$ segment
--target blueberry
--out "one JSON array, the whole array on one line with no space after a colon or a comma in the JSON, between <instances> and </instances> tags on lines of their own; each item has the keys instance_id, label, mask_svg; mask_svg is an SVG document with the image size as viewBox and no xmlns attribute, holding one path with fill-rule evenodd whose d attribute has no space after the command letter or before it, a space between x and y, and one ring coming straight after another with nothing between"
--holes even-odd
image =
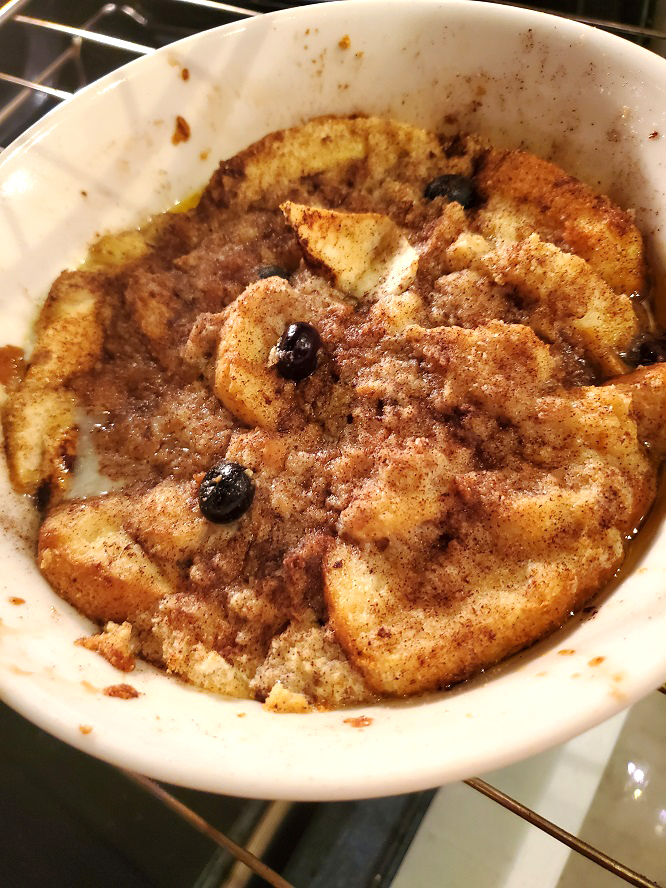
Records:
<instances>
[{"instance_id":1,"label":"blueberry","mask_svg":"<svg viewBox=\"0 0 666 888\"><path fill-rule=\"evenodd\" d=\"M471 179L459 174L445 174L437 177L427 184L424 190L424 196L428 201L440 196L451 202L456 202L466 209L475 205L478 200L477 194Z\"/></svg>"},{"instance_id":2,"label":"blueberry","mask_svg":"<svg viewBox=\"0 0 666 888\"><path fill-rule=\"evenodd\" d=\"M663 362L666 362L666 334L648 333L642 333L634 342L629 350L624 356L627 362L636 366L647 365Z\"/></svg>"},{"instance_id":3,"label":"blueberry","mask_svg":"<svg viewBox=\"0 0 666 888\"><path fill-rule=\"evenodd\" d=\"M301 381L313 373L317 365L317 354L321 346L321 341L318 331L310 324L303 322L293 322L287 326L277 346L277 372L282 378L297 381Z\"/></svg>"},{"instance_id":4,"label":"blueberry","mask_svg":"<svg viewBox=\"0 0 666 888\"><path fill-rule=\"evenodd\" d=\"M206 474L199 488L199 504L201 511L205 518L214 523L229 523L238 519L247 511L251 504L254 496L254 484L248 475L245 468L237 463L223 460L210 469Z\"/></svg>"},{"instance_id":5,"label":"blueberry","mask_svg":"<svg viewBox=\"0 0 666 888\"><path fill-rule=\"evenodd\" d=\"M262 267L257 270L257 275L259 279L266 279L275 276L287 279L290 277L289 272L279 266L271 265L269 266Z\"/></svg>"}]
</instances>

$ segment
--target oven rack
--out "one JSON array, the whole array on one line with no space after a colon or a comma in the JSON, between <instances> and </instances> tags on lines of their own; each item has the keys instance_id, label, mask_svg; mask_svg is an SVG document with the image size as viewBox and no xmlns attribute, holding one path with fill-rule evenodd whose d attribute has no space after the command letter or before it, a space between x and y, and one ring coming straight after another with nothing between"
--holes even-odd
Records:
<instances>
[{"instance_id":1,"label":"oven rack","mask_svg":"<svg viewBox=\"0 0 666 888\"><path fill-rule=\"evenodd\" d=\"M89 81L81 57L84 46L102 47L115 52L116 62L113 67L138 56L149 54L157 47L110 34L104 25L112 19L125 19L140 27L150 27L149 17L141 9L138 3L134 6L120 2L102 2L85 22L76 26L49 16L24 14L39 3L34 0L9 0L0 9L0 31L10 23L32 31L40 30L69 39L69 44L29 78L4 70L0 61L0 82L15 87L15 93L3 103L0 98L0 151L9 142L2 127L37 97L52 100L51 104L42 102L45 112L56 102L65 101ZM246 4L242 6L211 0L167 0L174 9L203 11L212 16L209 26L258 15L262 12L295 5L267 0ZM658 51L666 48L666 30L650 27L643 23L633 24L590 16L583 13L564 13L551 9L556 14L615 32L627 38L641 42ZM67 89L53 86L53 80L68 64L76 68L79 81L75 88ZM524 8L538 8L527 4L510 4ZM501 5L510 5L504 0L490 0ZM578 2L578 7L584 11L584 3ZM202 28L192 27L190 33ZM8 132L12 132L11 127L4 127ZM35 118L42 116L37 112Z\"/></svg>"},{"instance_id":2,"label":"oven rack","mask_svg":"<svg viewBox=\"0 0 666 888\"><path fill-rule=\"evenodd\" d=\"M150 38L150 19L136 0L126 3L95 1L95 9L85 20L76 25L48 13L50 4L33 0L10 0L0 7L0 33L9 26L57 35L61 42L35 73L28 77L5 70L0 58L0 86L3 82L9 92L0 94L0 152L7 146L12 138L58 103L65 101L94 79L86 69L83 57L86 46L99 47L113 54L108 70L139 56L149 54L158 48L149 41L144 43L111 33L123 19ZM156 781L135 773L120 771L127 779L157 799L186 823L212 841L236 862L220 884L225 888L243 888L251 884L266 884L279 888L296 888L261 859L298 804L286 802L271 802L267 804L243 848ZM627 883L638 888L665 888L564 829L482 779L470 778L463 783ZM666 50L666 30L649 26L647 12L634 24L586 15L584 2L579 1L575 13L498 0L489 0L495 3L543 10L608 30L640 43L661 54ZM238 5L210 0L166 0L174 10L204 13L210 18L202 27L200 18L182 34L294 5L266 0ZM421 803L406 806L399 823L400 849L404 854L432 798L432 793L420 793ZM401 860L395 853L387 856L383 870L374 874L367 886L387 887ZM67 66L74 71L74 84L69 88L53 85ZM666 696L666 684L657 690Z\"/></svg>"}]
</instances>

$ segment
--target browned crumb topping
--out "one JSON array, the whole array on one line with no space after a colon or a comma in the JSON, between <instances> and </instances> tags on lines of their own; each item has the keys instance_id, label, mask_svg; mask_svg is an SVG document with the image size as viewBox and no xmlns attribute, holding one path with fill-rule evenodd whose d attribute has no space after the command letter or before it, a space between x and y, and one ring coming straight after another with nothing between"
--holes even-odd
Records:
<instances>
[{"instance_id":1,"label":"browned crumb topping","mask_svg":"<svg viewBox=\"0 0 666 888\"><path fill-rule=\"evenodd\" d=\"M107 696L126 700L127 699L133 699L139 697L139 692L132 686L125 683L110 686L103 688L103 693Z\"/></svg>"},{"instance_id":2,"label":"browned crumb topping","mask_svg":"<svg viewBox=\"0 0 666 888\"><path fill-rule=\"evenodd\" d=\"M21 605L25 603L25 598L13 596L9 598L10 603L14 605Z\"/></svg>"},{"instance_id":3,"label":"browned crumb topping","mask_svg":"<svg viewBox=\"0 0 666 888\"><path fill-rule=\"evenodd\" d=\"M275 713L306 713L311 711L312 707L304 693L291 691L278 680L272 687L270 692L266 698L264 704L264 708Z\"/></svg>"},{"instance_id":4,"label":"browned crumb topping","mask_svg":"<svg viewBox=\"0 0 666 888\"><path fill-rule=\"evenodd\" d=\"M92 726L88 725L79 725L79 730L82 734L86 735L90 734L93 730Z\"/></svg>"},{"instance_id":5,"label":"browned crumb topping","mask_svg":"<svg viewBox=\"0 0 666 888\"><path fill-rule=\"evenodd\" d=\"M182 116L178 115L176 118L176 122L174 132L172 136L172 143L176 145L182 142L188 141L191 133L190 126L186 120ZM187 79L185 76L183 79Z\"/></svg>"},{"instance_id":6,"label":"browned crumb topping","mask_svg":"<svg viewBox=\"0 0 666 888\"><path fill-rule=\"evenodd\" d=\"M110 621L106 626L103 632L88 637L76 639L76 644L101 655L115 668L124 672L131 672L135 667L135 656L138 645L132 637L132 626L128 621L120 625Z\"/></svg>"}]
</instances>

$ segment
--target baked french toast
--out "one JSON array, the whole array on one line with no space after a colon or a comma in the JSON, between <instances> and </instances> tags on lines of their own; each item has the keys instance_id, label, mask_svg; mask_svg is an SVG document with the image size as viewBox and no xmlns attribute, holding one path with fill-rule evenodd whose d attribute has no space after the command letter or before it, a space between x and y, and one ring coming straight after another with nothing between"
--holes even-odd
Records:
<instances>
[{"instance_id":1,"label":"baked french toast","mask_svg":"<svg viewBox=\"0 0 666 888\"><path fill-rule=\"evenodd\" d=\"M317 119L266 137L220 165L194 209L158 216L137 232L109 235L93 246L84 267L59 276L41 312L26 373L4 406L3 424L11 478L17 491L34 495L43 512L37 563L55 591L100 627L84 645L129 669L136 654L209 691L257 699L276 712L343 706L444 688L495 664L553 631L603 587L622 563L628 541L653 501L666 445L666 346L644 306L649 290L642 238L630 214L547 161L524 152L499 150L475 136L442 137L400 122L362 117ZM96 459L98 484L87 487L80 466Z\"/></svg>"}]
</instances>

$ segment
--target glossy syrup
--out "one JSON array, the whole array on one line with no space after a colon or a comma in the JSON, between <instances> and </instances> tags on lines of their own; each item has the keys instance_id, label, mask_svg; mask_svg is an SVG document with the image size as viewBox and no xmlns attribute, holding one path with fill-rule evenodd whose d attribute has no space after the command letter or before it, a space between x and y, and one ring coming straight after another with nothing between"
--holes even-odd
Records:
<instances>
[{"instance_id":1,"label":"glossy syrup","mask_svg":"<svg viewBox=\"0 0 666 888\"><path fill-rule=\"evenodd\" d=\"M624 560L615 576L615 581L620 581L640 567L645 554L652 544L656 535L666 516L666 491L665 472L661 469L656 498L639 526L632 535L628 537Z\"/></svg>"},{"instance_id":2,"label":"glossy syrup","mask_svg":"<svg viewBox=\"0 0 666 888\"><path fill-rule=\"evenodd\" d=\"M659 529L666 517L666 474L663 464L659 474L655 500L638 526L627 539L624 559L612 582L613 585L620 582L635 570L639 569L644 556L652 544ZM660 332L666 330L666 279L657 276L651 283L646 301L646 305L652 327Z\"/></svg>"}]
</instances>

